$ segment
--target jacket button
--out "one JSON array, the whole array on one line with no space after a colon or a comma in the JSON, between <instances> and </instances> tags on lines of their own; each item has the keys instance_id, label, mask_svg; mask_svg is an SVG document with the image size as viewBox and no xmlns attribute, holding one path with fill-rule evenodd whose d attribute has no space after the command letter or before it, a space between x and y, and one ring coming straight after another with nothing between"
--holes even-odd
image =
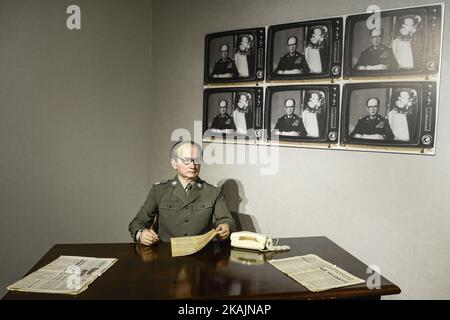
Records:
<instances>
[{"instance_id":1,"label":"jacket button","mask_svg":"<svg viewBox=\"0 0 450 320\"><path fill-rule=\"evenodd\" d=\"M187 222L190 220L187 218L186 217L184 221Z\"/></svg>"}]
</instances>

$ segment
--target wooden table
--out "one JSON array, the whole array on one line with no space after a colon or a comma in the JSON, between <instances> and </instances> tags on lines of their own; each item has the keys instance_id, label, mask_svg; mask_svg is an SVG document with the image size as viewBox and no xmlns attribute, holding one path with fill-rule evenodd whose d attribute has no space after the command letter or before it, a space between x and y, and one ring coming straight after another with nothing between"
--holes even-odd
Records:
<instances>
[{"instance_id":1,"label":"wooden table","mask_svg":"<svg viewBox=\"0 0 450 320\"><path fill-rule=\"evenodd\" d=\"M71 300L120 299L269 299L332 299L359 298L378 299L383 295L399 294L401 289L382 276L380 289L368 289L365 283L357 285L315 293L309 291L297 282L287 276L265 261L272 257L276 259L305 254L315 254L360 278L366 279L371 275L366 273L367 266L349 253L325 237L283 238L279 243L291 245L291 250L285 253L261 254L230 249L229 243L212 242L199 252L191 256L171 258L170 243L161 243L151 248L132 243L88 244L57 244L28 272L30 273L49 263L61 255L70 255L100 257L113 257L119 259L114 265L91 284L87 290L76 296L67 295L8 292L3 299L8 300L35 299L67 299Z\"/></svg>"}]
</instances>

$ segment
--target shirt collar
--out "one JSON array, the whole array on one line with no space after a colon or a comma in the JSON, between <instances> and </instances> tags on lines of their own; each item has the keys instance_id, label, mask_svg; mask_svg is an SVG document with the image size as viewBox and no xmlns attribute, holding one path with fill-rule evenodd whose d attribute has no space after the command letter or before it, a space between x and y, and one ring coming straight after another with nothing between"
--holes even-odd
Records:
<instances>
[{"instance_id":1,"label":"shirt collar","mask_svg":"<svg viewBox=\"0 0 450 320\"><path fill-rule=\"evenodd\" d=\"M187 184L190 183L194 183L198 181L198 177L195 181L186 181L183 179L182 179L178 174L176 178L181 185L182 185L183 189L186 189Z\"/></svg>"}]
</instances>

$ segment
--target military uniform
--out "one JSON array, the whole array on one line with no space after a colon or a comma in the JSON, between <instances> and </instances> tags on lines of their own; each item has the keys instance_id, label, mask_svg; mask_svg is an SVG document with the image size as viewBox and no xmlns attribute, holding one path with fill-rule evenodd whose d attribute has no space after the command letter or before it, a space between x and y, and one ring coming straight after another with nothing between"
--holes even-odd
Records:
<instances>
[{"instance_id":1,"label":"military uniform","mask_svg":"<svg viewBox=\"0 0 450 320\"><path fill-rule=\"evenodd\" d=\"M357 124L351 135L359 134L362 135L373 135L378 134L383 136L386 140L390 140L394 138L394 136L389 124L388 119L384 118L378 114L377 114L371 119L369 115L358 120Z\"/></svg>"},{"instance_id":2,"label":"military uniform","mask_svg":"<svg viewBox=\"0 0 450 320\"><path fill-rule=\"evenodd\" d=\"M296 51L291 55L290 53L285 54L281 59L274 72L283 71L290 71L295 69L299 69L301 72L301 74L308 73L310 71L305 59L304 55Z\"/></svg>"},{"instance_id":3,"label":"military uniform","mask_svg":"<svg viewBox=\"0 0 450 320\"><path fill-rule=\"evenodd\" d=\"M369 66L373 66L383 64L389 69L396 69L398 65L393 54L392 49L384 45L381 45L376 48L372 46L364 50L361 54L357 62L354 67L356 70L360 65L365 67Z\"/></svg>"},{"instance_id":4,"label":"military uniform","mask_svg":"<svg viewBox=\"0 0 450 320\"><path fill-rule=\"evenodd\" d=\"M227 129L231 129L235 130L236 128L233 119L229 114L225 113L224 115L220 114L218 115L214 118L211 126L210 129L217 129L222 130Z\"/></svg>"},{"instance_id":5,"label":"military uniform","mask_svg":"<svg viewBox=\"0 0 450 320\"><path fill-rule=\"evenodd\" d=\"M171 237L192 236L203 234L220 224L227 223L230 227L232 233L235 229L235 223L225 203L221 189L213 186L199 179L194 184L188 196L177 176L176 178L163 182L154 184L144 204L139 211L136 216L130 223L128 228L132 238L136 241L136 233L140 230L146 229L151 226L156 215L158 220L158 234L161 241L168 242Z\"/></svg>"},{"instance_id":6,"label":"military uniform","mask_svg":"<svg viewBox=\"0 0 450 320\"><path fill-rule=\"evenodd\" d=\"M274 129L278 129L280 131L292 132L293 131L298 132L300 136L306 136L307 133L302 121L302 120L298 115L294 114L289 118L286 114L278 119Z\"/></svg>"},{"instance_id":7,"label":"military uniform","mask_svg":"<svg viewBox=\"0 0 450 320\"><path fill-rule=\"evenodd\" d=\"M215 64L212 73L212 75L219 75L228 74L228 73L232 74L232 77L236 77L238 72L234 61L231 59L227 57L228 58L218 60Z\"/></svg>"}]
</instances>

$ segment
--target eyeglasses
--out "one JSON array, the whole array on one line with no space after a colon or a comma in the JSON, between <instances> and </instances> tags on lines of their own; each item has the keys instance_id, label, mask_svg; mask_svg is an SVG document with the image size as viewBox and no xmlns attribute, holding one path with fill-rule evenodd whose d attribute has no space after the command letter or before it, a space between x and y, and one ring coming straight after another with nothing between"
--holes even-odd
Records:
<instances>
[{"instance_id":1,"label":"eyeglasses","mask_svg":"<svg viewBox=\"0 0 450 320\"><path fill-rule=\"evenodd\" d=\"M202 159L200 158L196 158L180 157L176 157L181 160L184 165L190 165L193 161L194 165L200 165L202 163Z\"/></svg>"}]
</instances>

